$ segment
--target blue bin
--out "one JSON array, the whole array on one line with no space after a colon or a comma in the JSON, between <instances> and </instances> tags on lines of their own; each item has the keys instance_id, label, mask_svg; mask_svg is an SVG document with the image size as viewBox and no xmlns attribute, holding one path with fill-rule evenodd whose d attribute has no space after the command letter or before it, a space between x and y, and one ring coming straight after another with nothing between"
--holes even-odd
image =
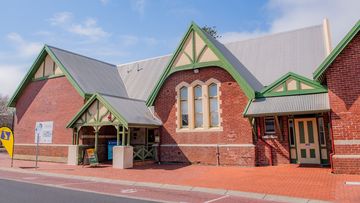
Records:
<instances>
[{"instance_id":1,"label":"blue bin","mask_svg":"<svg viewBox=\"0 0 360 203\"><path fill-rule=\"evenodd\" d=\"M117 145L117 141L115 140L109 140L108 143L108 160L112 160L113 158L113 147Z\"/></svg>"}]
</instances>

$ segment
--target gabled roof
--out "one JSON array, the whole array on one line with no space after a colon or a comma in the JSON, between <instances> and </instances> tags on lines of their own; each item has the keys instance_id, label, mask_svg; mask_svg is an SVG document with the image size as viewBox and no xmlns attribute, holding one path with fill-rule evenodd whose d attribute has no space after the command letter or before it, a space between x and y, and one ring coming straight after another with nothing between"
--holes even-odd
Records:
<instances>
[{"instance_id":1,"label":"gabled roof","mask_svg":"<svg viewBox=\"0 0 360 203\"><path fill-rule=\"evenodd\" d=\"M175 72L180 71L211 66L217 66L225 69L237 82L244 92L248 98L255 98L255 91L241 73L241 71L246 72L248 71L242 67L234 67L239 65L233 62L233 58L223 46L212 37L207 34L198 26L193 22L192 22L187 31L180 44L171 58L156 85L153 89L147 101L147 105L149 106L153 105L153 103L161 87L165 81L168 76ZM216 60L203 62L199 61L200 56L206 49L209 50L210 54L215 55ZM199 56L196 55L197 53L194 47L195 43L196 35L200 37L200 39L204 44L204 48L200 51ZM180 54L188 58L189 63L175 67L173 66L180 56ZM188 55L185 51L188 40L192 40L192 49L190 46L190 51L192 54Z\"/></svg>"},{"instance_id":2,"label":"gabled roof","mask_svg":"<svg viewBox=\"0 0 360 203\"><path fill-rule=\"evenodd\" d=\"M289 72L294 72L311 79L313 71L324 60L327 55L325 40L325 34L323 24L274 34L264 36L251 39L224 44L224 45L239 62L248 70L251 75L256 78L256 82L261 84L252 87L257 91L261 91L264 86L268 86L282 76Z\"/></svg>"},{"instance_id":3,"label":"gabled roof","mask_svg":"<svg viewBox=\"0 0 360 203\"><path fill-rule=\"evenodd\" d=\"M327 89L317 82L292 72L289 72L274 82L270 85L264 88L257 96L258 97L267 97L280 96L299 95L306 94L323 93L327 92ZM294 81L297 88L289 90L286 83L291 81Z\"/></svg>"},{"instance_id":4,"label":"gabled roof","mask_svg":"<svg viewBox=\"0 0 360 203\"><path fill-rule=\"evenodd\" d=\"M48 45L44 45L42 50L16 90L9 102L9 106L15 107L16 101L24 89L31 80L42 62L48 54L51 58L60 68L70 82L82 97L93 94L97 92L111 95L127 97L127 92L115 65L110 64L71 52Z\"/></svg>"},{"instance_id":5,"label":"gabled roof","mask_svg":"<svg viewBox=\"0 0 360 203\"><path fill-rule=\"evenodd\" d=\"M116 96L127 97L127 92L124 83L123 83L115 65L104 62L91 58L51 46L47 46L58 60L78 84L83 91L87 94L91 94L98 93L108 94Z\"/></svg>"},{"instance_id":6,"label":"gabled roof","mask_svg":"<svg viewBox=\"0 0 360 203\"><path fill-rule=\"evenodd\" d=\"M64 74L70 82L75 88L82 97L85 97L85 93L84 91L73 77L62 64L55 56L49 47L49 46L45 45L40 52L40 53L23 79L15 91L15 92L12 96L9 101L8 106L13 107L15 107L16 102L18 98L27 85L32 79L34 75L44 59L48 53L52 59L59 67Z\"/></svg>"},{"instance_id":7,"label":"gabled roof","mask_svg":"<svg viewBox=\"0 0 360 203\"><path fill-rule=\"evenodd\" d=\"M154 58L137 61L125 64L118 65L118 71L126 88L129 97L142 100L146 100L149 96L153 88L156 84L165 68L171 56L169 54L164 56Z\"/></svg>"},{"instance_id":8,"label":"gabled roof","mask_svg":"<svg viewBox=\"0 0 360 203\"><path fill-rule=\"evenodd\" d=\"M357 34L359 32L360 28L360 20L358 20L356 24L354 26L347 34L339 43L336 47L326 58L315 71L313 74L313 78L316 80L321 81L322 79L322 75L337 57L345 48L352 40Z\"/></svg>"},{"instance_id":9,"label":"gabled roof","mask_svg":"<svg viewBox=\"0 0 360 203\"><path fill-rule=\"evenodd\" d=\"M78 113L74 116L72 120L68 123L67 128L73 127L76 122L91 105L96 99L103 104L120 122L126 129L130 126L158 126L162 125L162 122L154 116L148 107L146 106L145 101L114 96L101 94L96 93L87 101Z\"/></svg>"}]
</instances>

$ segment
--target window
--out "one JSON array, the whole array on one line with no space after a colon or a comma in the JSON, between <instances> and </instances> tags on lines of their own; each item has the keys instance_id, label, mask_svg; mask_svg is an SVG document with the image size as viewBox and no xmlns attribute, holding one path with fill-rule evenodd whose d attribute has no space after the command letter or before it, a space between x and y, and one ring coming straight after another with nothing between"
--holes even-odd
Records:
<instances>
[{"instance_id":1,"label":"window","mask_svg":"<svg viewBox=\"0 0 360 203\"><path fill-rule=\"evenodd\" d=\"M194 89L194 102L195 124L195 128L203 127L203 110L202 91L202 87L200 85L196 85Z\"/></svg>"},{"instance_id":2,"label":"window","mask_svg":"<svg viewBox=\"0 0 360 203\"><path fill-rule=\"evenodd\" d=\"M289 132L290 144L291 146L295 146L295 140L294 125L292 118L290 121L289 119Z\"/></svg>"},{"instance_id":3,"label":"window","mask_svg":"<svg viewBox=\"0 0 360 203\"><path fill-rule=\"evenodd\" d=\"M177 112L176 130L183 131L222 131L220 113L221 115L220 106L220 92L219 88L221 83L215 79L209 79L208 81L204 82L196 80L189 84L185 82L181 82L176 88L177 96L177 103L176 108Z\"/></svg>"},{"instance_id":4,"label":"window","mask_svg":"<svg viewBox=\"0 0 360 203\"><path fill-rule=\"evenodd\" d=\"M209 100L210 118L210 127L218 127L219 125L219 113L218 96L218 88L217 84L214 84L214 83L209 86Z\"/></svg>"},{"instance_id":5,"label":"window","mask_svg":"<svg viewBox=\"0 0 360 203\"><path fill-rule=\"evenodd\" d=\"M275 122L274 117L266 117L265 120L265 134L274 134L275 132Z\"/></svg>"},{"instance_id":6,"label":"window","mask_svg":"<svg viewBox=\"0 0 360 203\"><path fill-rule=\"evenodd\" d=\"M322 117L318 118L319 132L319 134L320 144L323 146L327 145L326 144L325 131L324 126L324 122Z\"/></svg>"},{"instance_id":7,"label":"window","mask_svg":"<svg viewBox=\"0 0 360 203\"><path fill-rule=\"evenodd\" d=\"M187 128L189 123L188 112L188 88L186 87L182 87L180 90L180 104L181 122L181 127L183 128Z\"/></svg>"}]
</instances>

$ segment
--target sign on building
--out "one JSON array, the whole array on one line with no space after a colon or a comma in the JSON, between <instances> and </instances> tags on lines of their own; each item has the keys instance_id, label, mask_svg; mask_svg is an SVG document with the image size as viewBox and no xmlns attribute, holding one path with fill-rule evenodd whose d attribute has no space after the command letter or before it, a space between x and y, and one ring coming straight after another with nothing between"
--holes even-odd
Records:
<instances>
[{"instance_id":1,"label":"sign on building","mask_svg":"<svg viewBox=\"0 0 360 203\"><path fill-rule=\"evenodd\" d=\"M53 121L48 121L44 122L36 122L35 131L35 143L50 144L52 143L53 127ZM37 142L37 139L39 139L39 142Z\"/></svg>"}]
</instances>

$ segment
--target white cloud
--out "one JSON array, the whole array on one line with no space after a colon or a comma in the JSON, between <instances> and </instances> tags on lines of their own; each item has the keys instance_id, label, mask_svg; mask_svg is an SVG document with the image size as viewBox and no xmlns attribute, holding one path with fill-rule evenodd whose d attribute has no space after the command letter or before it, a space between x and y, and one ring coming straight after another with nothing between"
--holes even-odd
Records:
<instances>
[{"instance_id":1,"label":"white cloud","mask_svg":"<svg viewBox=\"0 0 360 203\"><path fill-rule=\"evenodd\" d=\"M7 35L7 39L9 40L11 44L16 50L16 55L23 57L31 57L39 53L41 49L44 46L40 43L36 42L29 42L23 39L21 35L17 33L13 32Z\"/></svg>"},{"instance_id":2,"label":"white cloud","mask_svg":"<svg viewBox=\"0 0 360 203\"><path fill-rule=\"evenodd\" d=\"M360 17L360 13L357 8L360 8L360 0L348 0L344 1L336 0L303 0L299 1L285 0L270 0L266 7L266 11L272 14L277 14L275 18L270 22L270 26L269 30L248 32L242 32L220 33L223 37L221 40L226 42L240 40L246 37L251 38L256 37L260 35L280 32L315 25L321 24L324 18L329 18L330 30L332 35L333 47L339 42L357 21ZM239 36L239 39L235 38Z\"/></svg>"},{"instance_id":3,"label":"white cloud","mask_svg":"<svg viewBox=\"0 0 360 203\"><path fill-rule=\"evenodd\" d=\"M109 0L100 0L100 3L103 5L107 5L109 2Z\"/></svg>"},{"instance_id":4,"label":"white cloud","mask_svg":"<svg viewBox=\"0 0 360 203\"><path fill-rule=\"evenodd\" d=\"M97 20L93 18L88 18L82 23L75 23L73 18L73 14L69 12L59 12L61 13L56 13L52 18L48 19L53 26L57 26L71 33L81 36L86 37L92 40L97 40L103 38L109 37L111 34L105 31L102 27L98 25Z\"/></svg>"},{"instance_id":5,"label":"white cloud","mask_svg":"<svg viewBox=\"0 0 360 203\"><path fill-rule=\"evenodd\" d=\"M140 39L136 36L132 35L124 35L120 36L120 42L121 46L132 46L138 44L139 40Z\"/></svg>"},{"instance_id":6,"label":"white cloud","mask_svg":"<svg viewBox=\"0 0 360 203\"><path fill-rule=\"evenodd\" d=\"M97 25L97 21L96 20L92 18L88 18L83 24L75 24L71 25L68 29L69 32L83 36L85 36L95 40L97 39L104 38L110 36L110 34L104 31L101 27Z\"/></svg>"},{"instance_id":7,"label":"white cloud","mask_svg":"<svg viewBox=\"0 0 360 203\"><path fill-rule=\"evenodd\" d=\"M0 73L1 71L0 78L0 85L1 89L0 94L5 95L7 95L11 97L14 92L16 88L20 83L21 80L24 76L25 72L23 71L23 67L19 65L12 65L4 64L0 64Z\"/></svg>"},{"instance_id":8,"label":"white cloud","mask_svg":"<svg viewBox=\"0 0 360 203\"><path fill-rule=\"evenodd\" d=\"M131 5L132 3L132 9L139 13L142 17L144 15L146 3L146 0L132 0Z\"/></svg>"},{"instance_id":9,"label":"white cloud","mask_svg":"<svg viewBox=\"0 0 360 203\"><path fill-rule=\"evenodd\" d=\"M56 13L52 18L48 19L50 21L51 25L62 25L67 23L72 20L73 15L71 14L73 13L67 12L59 12L61 13Z\"/></svg>"}]
</instances>

